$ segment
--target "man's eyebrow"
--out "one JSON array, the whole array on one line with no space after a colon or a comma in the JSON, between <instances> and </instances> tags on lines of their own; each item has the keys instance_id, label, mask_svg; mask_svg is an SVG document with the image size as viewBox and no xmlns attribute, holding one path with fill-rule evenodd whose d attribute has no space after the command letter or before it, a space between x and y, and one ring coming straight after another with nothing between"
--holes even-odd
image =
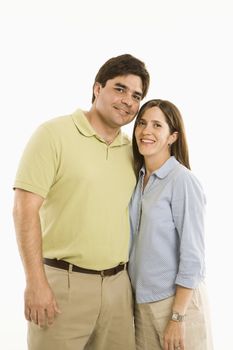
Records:
<instances>
[{"instance_id":1,"label":"man's eyebrow","mask_svg":"<svg viewBox=\"0 0 233 350\"><path fill-rule=\"evenodd\" d=\"M129 89L126 85L125 85L121 83L115 83L115 86L120 87L126 89L130 90ZM133 93L139 96L140 97L142 97L142 92L134 91Z\"/></svg>"},{"instance_id":2,"label":"man's eyebrow","mask_svg":"<svg viewBox=\"0 0 233 350\"><path fill-rule=\"evenodd\" d=\"M127 86L123 84L119 83L115 83L115 86L121 87L122 88L127 89Z\"/></svg>"}]
</instances>

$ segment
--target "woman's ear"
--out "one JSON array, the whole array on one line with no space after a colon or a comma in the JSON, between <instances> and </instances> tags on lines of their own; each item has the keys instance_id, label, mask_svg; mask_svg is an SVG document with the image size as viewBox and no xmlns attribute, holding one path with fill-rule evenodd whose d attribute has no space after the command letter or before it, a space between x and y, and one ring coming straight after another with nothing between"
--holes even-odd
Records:
<instances>
[{"instance_id":1,"label":"woman's ear","mask_svg":"<svg viewBox=\"0 0 233 350\"><path fill-rule=\"evenodd\" d=\"M171 145L175 142L176 142L179 136L178 132L176 131L172 133L169 137L169 145Z\"/></svg>"}]
</instances>

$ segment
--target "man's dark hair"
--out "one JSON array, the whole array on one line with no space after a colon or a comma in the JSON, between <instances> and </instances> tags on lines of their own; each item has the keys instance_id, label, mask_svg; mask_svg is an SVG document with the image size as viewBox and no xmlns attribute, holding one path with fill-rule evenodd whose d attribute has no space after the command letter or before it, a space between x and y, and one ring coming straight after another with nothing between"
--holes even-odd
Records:
<instances>
[{"instance_id":1,"label":"man's dark hair","mask_svg":"<svg viewBox=\"0 0 233 350\"><path fill-rule=\"evenodd\" d=\"M113 57L104 63L99 70L95 78L93 89L96 82L100 83L103 88L108 80L113 79L117 76L123 76L131 74L141 77L143 87L142 88L143 92L142 93L142 99L146 96L149 86L150 81L150 77L144 63L130 54L124 54L119 56ZM95 97L93 92L92 99L93 104Z\"/></svg>"}]
</instances>

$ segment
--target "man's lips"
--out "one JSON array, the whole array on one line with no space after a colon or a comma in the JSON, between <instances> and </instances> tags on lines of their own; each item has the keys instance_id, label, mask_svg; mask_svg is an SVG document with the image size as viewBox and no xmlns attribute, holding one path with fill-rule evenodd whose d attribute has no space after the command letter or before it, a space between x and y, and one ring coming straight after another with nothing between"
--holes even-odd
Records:
<instances>
[{"instance_id":1,"label":"man's lips","mask_svg":"<svg viewBox=\"0 0 233 350\"><path fill-rule=\"evenodd\" d=\"M131 114L129 110L126 110L126 109L119 106L115 106L113 107L121 113L124 114Z\"/></svg>"}]
</instances>

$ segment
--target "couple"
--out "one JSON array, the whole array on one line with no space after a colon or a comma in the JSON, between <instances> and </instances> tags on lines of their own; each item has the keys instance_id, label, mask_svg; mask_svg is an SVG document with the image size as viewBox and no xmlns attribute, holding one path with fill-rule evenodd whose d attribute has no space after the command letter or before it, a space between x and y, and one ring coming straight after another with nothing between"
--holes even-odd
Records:
<instances>
[{"instance_id":1,"label":"couple","mask_svg":"<svg viewBox=\"0 0 233 350\"><path fill-rule=\"evenodd\" d=\"M179 110L170 102L156 99L148 101L139 109L141 101L147 94L150 78L144 63L131 55L127 54L111 58L105 62L96 75L93 87L92 105L89 111L78 110L71 115L57 118L47 122L40 126L30 140L20 162L14 186L15 190L14 219L18 244L26 275L25 304L25 316L28 321L28 349L33 350L118 350L148 349L183 350L212 349L209 331L208 312L205 307L203 217L205 198L200 184L190 170L188 151L183 123ZM133 120L137 114L133 135L133 160L130 140L119 129Z\"/></svg>"}]
</instances>

